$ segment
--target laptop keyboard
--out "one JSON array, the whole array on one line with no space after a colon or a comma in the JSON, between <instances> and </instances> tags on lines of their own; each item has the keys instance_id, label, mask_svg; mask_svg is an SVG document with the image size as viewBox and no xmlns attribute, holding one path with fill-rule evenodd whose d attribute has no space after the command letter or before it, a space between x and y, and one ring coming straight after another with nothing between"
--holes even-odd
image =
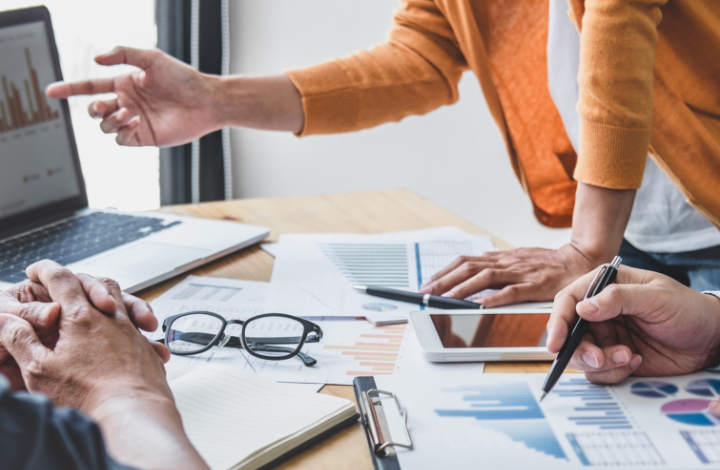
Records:
<instances>
[{"instance_id":1,"label":"laptop keyboard","mask_svg":"<svg viewBox=\"0 0 720 470\"><path fill-rule=\"evenodd\" d=\"M0 282L17 283L26 280L25 268L33 263L45 259L50 259L62 265L70 264L161 231L181 223L178 221L165 225L163 219L97 212L65 221L19 237L0 242Z\"/></svg>"}]
</instances>

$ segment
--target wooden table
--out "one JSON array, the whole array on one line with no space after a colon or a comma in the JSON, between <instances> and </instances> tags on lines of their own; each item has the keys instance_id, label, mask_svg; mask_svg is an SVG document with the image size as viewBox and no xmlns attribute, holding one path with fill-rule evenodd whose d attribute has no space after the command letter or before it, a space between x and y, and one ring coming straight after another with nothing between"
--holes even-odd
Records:
<instances>
[{"instance_id":1,"label":"wooden table","mask_svg":"<svg viewBox=\"0 0 720 470\"><path fill-rule=\"evenodd\" d=\"M268 241L277 241L280 233L316 232L372 233L411 230L453 225L472 233L483 234L488 233L463 219L407 190L385 190L379 191L285 198L253 199L167 207L160 210L173 214L227 220L270 227L271 231ZM357 423L281 465L281 469L329 469L371 470L373 467L362 426ZM221 277L270 282L274 259L258 246L254 246L190 272L201 276ZM486 363L486 372L495 373L524 372L546 372L550 363L506 363ZM149 302L181 280L182 276L142 292L140 296ZM352 387L326 385L320 392L351 399L355 403ZM510 249L510 245L494 237L494 244L501 249Z\"/></svg>"}]
</instances>

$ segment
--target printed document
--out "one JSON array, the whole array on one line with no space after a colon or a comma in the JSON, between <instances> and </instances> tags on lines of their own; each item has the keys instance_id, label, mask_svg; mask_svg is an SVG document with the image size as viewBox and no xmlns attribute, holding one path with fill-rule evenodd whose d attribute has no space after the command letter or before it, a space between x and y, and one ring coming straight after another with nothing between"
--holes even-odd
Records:
<instances>
[{"instance_id":1,"label":"printed document","mask_svg":"<svg viewBox=\"0 0 720 470\"><path fill-rule=\"evenodd\" d=\"M407 325L374 326L362 318L346 317L304 317L320 325L323 331L323 339L318 343L306 343L302 351L318 361L314 366L306 367L298 357L280 361L270 361L256 358L242 349L232 348L213 348L205 353L189 356L173 355L166 367L170 376L178 377L197 368L210 364L230 365L282 382L350 385L355 377L389 375L395 371L397 362L402 359L402 349ZM270 290L268 283L216 278L190 276L151 303L160 324L169 316L190 311L208 311L220 314L225 318L244 320L267 311L265 306ZM228 326L227 334L240 335L239 326ZM163 333L159 330L147 336L159 340ZM285 311L274 312L296 314L293 310Z\"/></svg>"},{"instance_id":2,"label":"printed document","mask_svg":"<svg viewBox=\"0 0 720 470\"><path fill-rule=\"evenodd\" d=\"M416 305L373 297L352 289L353 285L380 286L415 292L437 272L462 255L479 255L495 249L490 237L470 234L455 227L380 234L283 234L275 250L276 258L271 283L271 292L269 306L270 310L291 312L303 316L343 316L406 317L408 313L422 307Z\"/></svg>"},{"instance_id":3,"label":"printed document","mask_svg":"<svg viewBox=\"0 0 720 470\"><path fill-rule=\"evenodd\" d=\"M552 470L589 467L689 469L720 469L720 421L709 413L708 404L720 398L720 376L710 373L699 373L687 376L668 378L631 378L616 386L591 385L581 374L565 374L543 403L537 403L546 374L506 374L419 376L402 374L392 377L375 377L378 388L396 393L409 414L408 425L415 447L412 451L398 450L401 467L417 469L526 468Z\"/></svg>"}]
</instances>

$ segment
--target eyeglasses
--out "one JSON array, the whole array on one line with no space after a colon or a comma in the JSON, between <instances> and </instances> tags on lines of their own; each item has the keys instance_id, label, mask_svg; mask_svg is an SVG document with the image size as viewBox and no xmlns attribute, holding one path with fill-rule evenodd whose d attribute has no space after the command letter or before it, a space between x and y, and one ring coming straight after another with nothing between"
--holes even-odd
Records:
<instances>
[{"instance_id":1,"label":"eyeglasses","mask_svg":"<svg viewBox=\"0 0 720 470\"><path fill-rule=\"evenodd\" d=\"M262 314L243 321L234 319L228 320L213 312L201 311L195 311L178 314L167 318L163 321L164 343L174 355L193 355L202 353L216 346L220 348L227 347L244 349L253 356L267 360L284 360L298 356L306 366L313 366L318 361L300 351L305 343L317 343L323 338L322 329L315 323L286 314L274 313ZM242 326L239 337L225 334L226 328L238 329Z\"/></svg>"}]
</instances>

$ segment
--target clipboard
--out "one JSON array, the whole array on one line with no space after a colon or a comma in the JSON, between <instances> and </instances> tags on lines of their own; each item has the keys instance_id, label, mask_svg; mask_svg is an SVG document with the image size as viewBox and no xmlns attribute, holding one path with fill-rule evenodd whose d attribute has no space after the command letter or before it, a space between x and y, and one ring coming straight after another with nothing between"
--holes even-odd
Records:
<instances>
[{"instance_id":1,"label":"clipboard","mask_svg":"<svg viewBox=\"0 0 720 470\"><path fill-rule=\"evenodd\" d=\"M412 450L413 444L407 426L408 411L401 407L398 397L392 392L377 389L374 377L358 377L353 380L353 385L360 413L361 421L365 430L374 467L377 470L401 470L397 454L396 447ZM396 442L392 440L386 418L386 410L393 413L397 411L402 417L406 443ZM396 411L390 407L383 407L382 397L390 398L395 402Z\"/></svg>"}]
</instances>

